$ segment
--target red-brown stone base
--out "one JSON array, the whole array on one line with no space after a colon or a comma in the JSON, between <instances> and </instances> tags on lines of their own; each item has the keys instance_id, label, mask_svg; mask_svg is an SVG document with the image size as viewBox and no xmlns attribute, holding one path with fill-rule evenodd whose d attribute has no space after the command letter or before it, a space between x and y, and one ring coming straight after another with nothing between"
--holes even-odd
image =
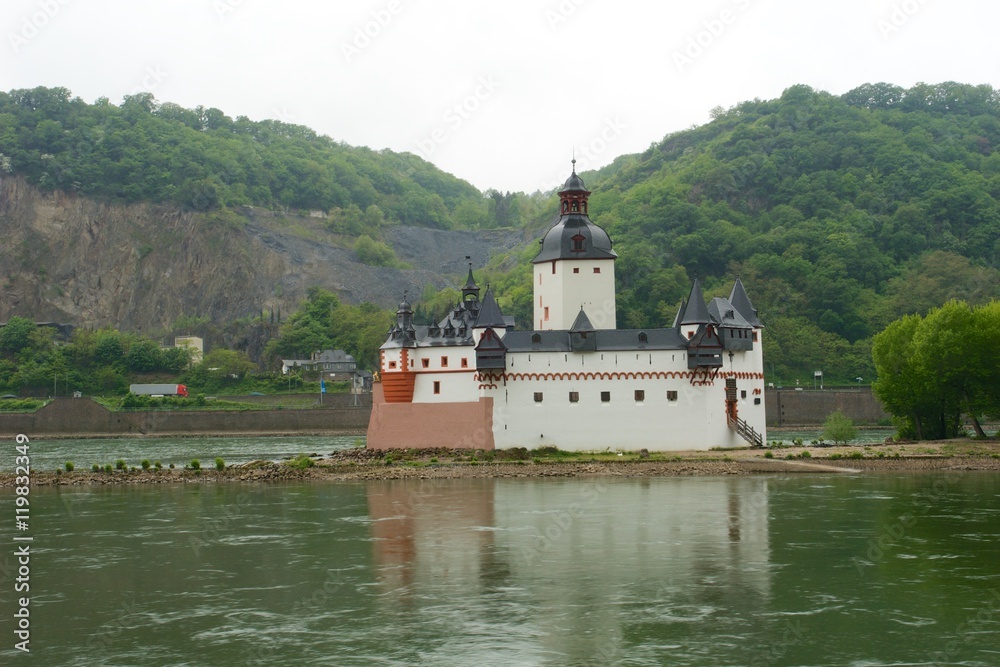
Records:
<instances>
[{"instance_id":1,"label":"red-brown stone base","mask_svg":"<svg viewBox=\"0 0 1000 667\"><path fill-rule=\"evenodd\" d=\"M496 449L493 434L493 398L482 398L477 402L449 403L386 403L381 383L375 383L373 390L372 410L367 433L367 448L380 450L414 448L453 448L491 450Z\"/></svg>"}]
</instances>

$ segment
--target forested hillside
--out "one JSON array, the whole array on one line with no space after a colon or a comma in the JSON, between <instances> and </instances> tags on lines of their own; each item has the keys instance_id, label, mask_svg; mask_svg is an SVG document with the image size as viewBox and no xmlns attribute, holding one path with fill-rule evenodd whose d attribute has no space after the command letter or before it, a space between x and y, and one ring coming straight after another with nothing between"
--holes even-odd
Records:
<instances>
[{"instance_id":1,"label":"forested hillside","mask_svg":"<svg viewBox=\"0 0 1000 667\"><path fill-rule=\"evenodd\" d=\"M813 370L823 370L828 381L874 380L870 340L890 322L906 314L923 314L955 297L975 306L1000 296L1000 93L987 86L945 83L904 89L888 84L866 84L839 97L797 85L775 100L755 100L713 110L711 123L666 136L641 154L622 157L599 171L582 174L591 191L590 216L611 233L617 253L619 324L631 327L666 326L697 275L709 296L724 295L739 274L766 324L765 360L770 382L810 384ZM313 277L346 260L384 268L376 274L382 283L407 273L411 291L420 270L433 272L441 285L442 259L424 265L406 225L455 230L504 227L489 266L476 270L480 284L492 284L505 311L527 325L532 305L529 261L538 246L522 239L540 235L555 216L555 196L483 192L412 155L346 146L303 127L275 121L233 120L217 109L184 109L140 93L116 106L103 99L89 105L62 88L0 92L0 173L15 174L45 191L68 193L99 202L147 202L176 206L181 213L150 218L171 220L170 233L197 248L196 226L228 236L222 247L277 255L265 276L255 262L238 264L246 270L243 312L282 306L290 313L315 281L350 304L373 292L370 285L347 279L323 285ZM50 237L73 223L53 214L43 246L38 230L23 234L18 268L6 267L8 284L44 303L57 304L53 314L72 313L91 288L74 283L73 254L41 249L58 247ZM160 237L142 231L123 245L133 275L161 275L173 260L158 247ZM227 300L219 292L203 303L177 299L176 313L195 318L217 318ZM426 322L449 305L458 293L428 288L416 305ZM93 243L83 234L107 216L98 205L77 207L89 218L67 248ZM197 265L183 280L202 280L211 252L190 253L185 247L179 256ZM315 223L280 216L300 211L323 211ZM275 285L279 275L287 276L283 290L258 294L262 285ZM55 199L44 204L61 215L74 209ZM8 209L30 218L37 207L15 207L9 195ZM288 277L296 266L312 266L313 274ZM136 212L117 212L123 230ZM48 256L63 259L43 274ZM131 329L149 330L133 320Z\"/></svg>"},{"instance_id":2,"label":"forested hillside","mask_svg":"<svg viewBox=\"0 0 1000 667\"><path fill-rule=\"evenodd\" d=\"M199 211L243 205L328 212L348 232L390 223L444 228L489 226L494 217L489 202L474 186L440 170L417 156L348 146L301 126L275 120L253 121L243 116L232 119L216 108L186 109L171 103L159 103L147 92L126 97L119 107L102 98L90 105L64 88L38 88L0 93L0 170L20 175L44 190L59 190L126 202L173 203Z\"/></svg>"},{"instance_id":3,"label":"forested hillside","mask_svg":"<svg viewBox=\"0 0 1000 667\"><path fill-rule=\"evenodd\" d=\"M584 174L591 196L590 215L610 232L621 259L617 262L619 324L632 327L669 325L695 274L707 285L709 296L726 294L736 276L741 276L767 327L764 352L770 381L811 383L812 370L823 370L827 378L848 382L873 379L870 338L898 316L925 312L955 297L976 305L1000 296L1000 153L1000 94L989 87L946 83L903 89L887 84L867 84L839 97L800 85L786 90L780 99L747 101L727 110L715 108L710 124L670 135L640 155L626 156L598 172ZM530 317L530 280L525 266L501 283L509 298L500 302L523 318Z\"/></svg>"}]
</instances>

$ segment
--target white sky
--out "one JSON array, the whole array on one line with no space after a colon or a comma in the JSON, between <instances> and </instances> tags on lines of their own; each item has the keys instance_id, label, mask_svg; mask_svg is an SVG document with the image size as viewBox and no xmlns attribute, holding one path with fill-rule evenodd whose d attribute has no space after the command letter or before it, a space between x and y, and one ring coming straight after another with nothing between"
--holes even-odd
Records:
<instances>
[{"instance_id":1,"label":"white sky","mask_svg":"<svg viewBox=\"0 0 1000 667\"><path fill-rule=\"evenodd\" d=\"M414 152L480 188L531 191L553 187L566 179L574 149L581 170L603 166L620 154L640 152L669 133L709 121L709 109L755 98L771 99L798 82L839 95L865 82L888 81L902 86L951 80L1000 87L1000 50L996 45L1000 4L986 0L798 0L716 0L705 2L666 0L502 0L358 0L3 0L0 10L0 89L63 86L89 102L103 95L118 105L123 95L147 89L160 101L219 108L231 117L274 118L305 125L348 144ZM690 46L701 41L700 54Z\"/></svg>"}]
</instances>

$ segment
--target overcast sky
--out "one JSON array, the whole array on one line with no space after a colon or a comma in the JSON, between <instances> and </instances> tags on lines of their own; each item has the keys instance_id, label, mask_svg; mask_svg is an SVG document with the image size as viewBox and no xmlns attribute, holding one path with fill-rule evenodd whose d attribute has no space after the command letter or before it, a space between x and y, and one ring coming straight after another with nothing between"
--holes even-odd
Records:
<instances>
[{"instance_id":1,"label":"overcast sky","mask_svg":"<svg viewBox=\"0 0 1000 667\"><path fill-rule=\"evenodd\" d=\"M711 108L755 98L770 99L799 82L838 95L866 82L888 81L902 86L951 80L1000 87L999 3L982 0L841 0L824 2L780 0L655 1L651 0L507 0L491 2L446 0L4 0L0 9L0 89L63 86L89 102L103 95L118 105L123 95L146 90L162 102L219 108L231 117L272 118L305 125L346 144L413 152L482 189L536 191L565 181L574 150L581 170L603 166L621 154L639 152L669 133L707 122Z\"/></svg>"}]
</instances>

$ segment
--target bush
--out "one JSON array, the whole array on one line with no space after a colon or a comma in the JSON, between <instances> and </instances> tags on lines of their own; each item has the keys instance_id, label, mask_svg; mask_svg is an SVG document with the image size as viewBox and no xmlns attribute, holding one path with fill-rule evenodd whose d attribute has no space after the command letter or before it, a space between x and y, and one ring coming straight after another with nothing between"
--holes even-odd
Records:
<instances>
[{"instance_id":1,"label":"bush","mask_svg":"<svg viewBox=\"0 0 1000 667\"><path fill-rule=\"evenodd\" d=\"M811 458L811 453L808 451L802 451L799 457L804 459L807 458Z\"/></svg>"},{"instance_id":2,"label":"bush","mask_svg":"<svg viewBox=\"0 0 1000 667\"><path fill-rule=\"evenodd\" d=\"M222 471L225 467L225 463L223 459L224 458L218 457L215 460L215 465L217 470Z\"/></svg>"},{"instance_id":3,"label":"bush","mask_svg":"<svg viewBox=\"0 0 1000 667\"><path fill-rule=\"evenodd\" d=\"M96 473L100 471L101 470L101 466L96 463L92 465L92 471Z\"/></svg>"},{"instance_id":4,"label":"bush","mask_svg":"<svg viewBox=\"0 0 1000 667\"><path fill-rule=\"evenodd\" d=\"M74 471L75 467L74 463L71 461L66 461L65 464L65 468L67 472L71 472Z\"/></svg>"},{"instance_id":5,"label":"bush","mask_svg":"<svg viewBox=\"0 0 1000 667\"><path fill-rule=\"evenodd\" d=\"M199 471L201 467L200 460L196 459L192 459L190 463L190 467L192 470Z\"/></svg>"},{"instance_id":6,"label":"bush","mask_svg":"<svg viewBox=\"0 0 1000 667\"><path fill-rule=\"evenodd\" d=\"M315 462L308 455L301 453L287 462L287 465L294 468L305 469L310 468L315 466ZM388 455L386 458L386 465L390 465L392 460Z\"/></svg>"},{"instance_id":7,"label":"bush","mask_svg":"<svg viewBox=\"0 0 1000 667\"><path fill-rule=\"evenodd\" d=\"M772 452L768 451L764 453L764 458L771 459L773 459L774 456Z\"/></svg>"},{"instance_id":8,"label":"bush","mask_svg":"<svg viewBox=\"0 0 1000 667\"><path fill-rule=\"evenodd\" d=\"M865 457L864 456L863 452L859 451L854 451L854 452L849 453L848 458L853 459L862 459Z\"/></svg>"},{"instance_id":9,"label":"bush","mask_svg":"<svg viewBox=\"0 0 1000 667\"><path fill-rule=\"evenodd\" d=\"M833 440L831 441L844 443L857 437L857 430L852 420L844 415L839 410L830 414L824 423L823 438Z\"/></svg>"},{"instance_id":10,"label":"bush","mask_svg":"<svg viewBox=\"0 0 1000 667\"><path fill-rule=\"evenodd\" d=\"M126 467L126 462L122 459L118 459L115 464L115 468L118 470L125 470L127 466Z\"/></svg>"},{"instance_id":11,"label":"bush","mask_svg":"<svg viewBox=\"0 0 1000 667\"><path fill-rule=\"evenodd\" d=\"M113 470L113 466L109 463L104 465L104 469L105 473L109 473L110 474Z\"/></svg>"},{"instance_id":12,"label":"bush","mask_svg":"<svg viewBox=\"0 0 1000 667\"><path fill-rule=\"evenodd\" d=\"M157 460L153 463L154 468L158 471L162 469L162 465L161 461ZM171 468L173 467L171 464Z\"/></svg>"},{"instance_id":13,"label":"bush","mask_svg":"<svg viewBox=\"0 0 1000 667\"><path fill-rule=\"evenodd\" d=\"M150 466L151 465L149 460L144 458L141 462L141 466L144 471L149 470Z\"/></svg>"}]
</instances>

